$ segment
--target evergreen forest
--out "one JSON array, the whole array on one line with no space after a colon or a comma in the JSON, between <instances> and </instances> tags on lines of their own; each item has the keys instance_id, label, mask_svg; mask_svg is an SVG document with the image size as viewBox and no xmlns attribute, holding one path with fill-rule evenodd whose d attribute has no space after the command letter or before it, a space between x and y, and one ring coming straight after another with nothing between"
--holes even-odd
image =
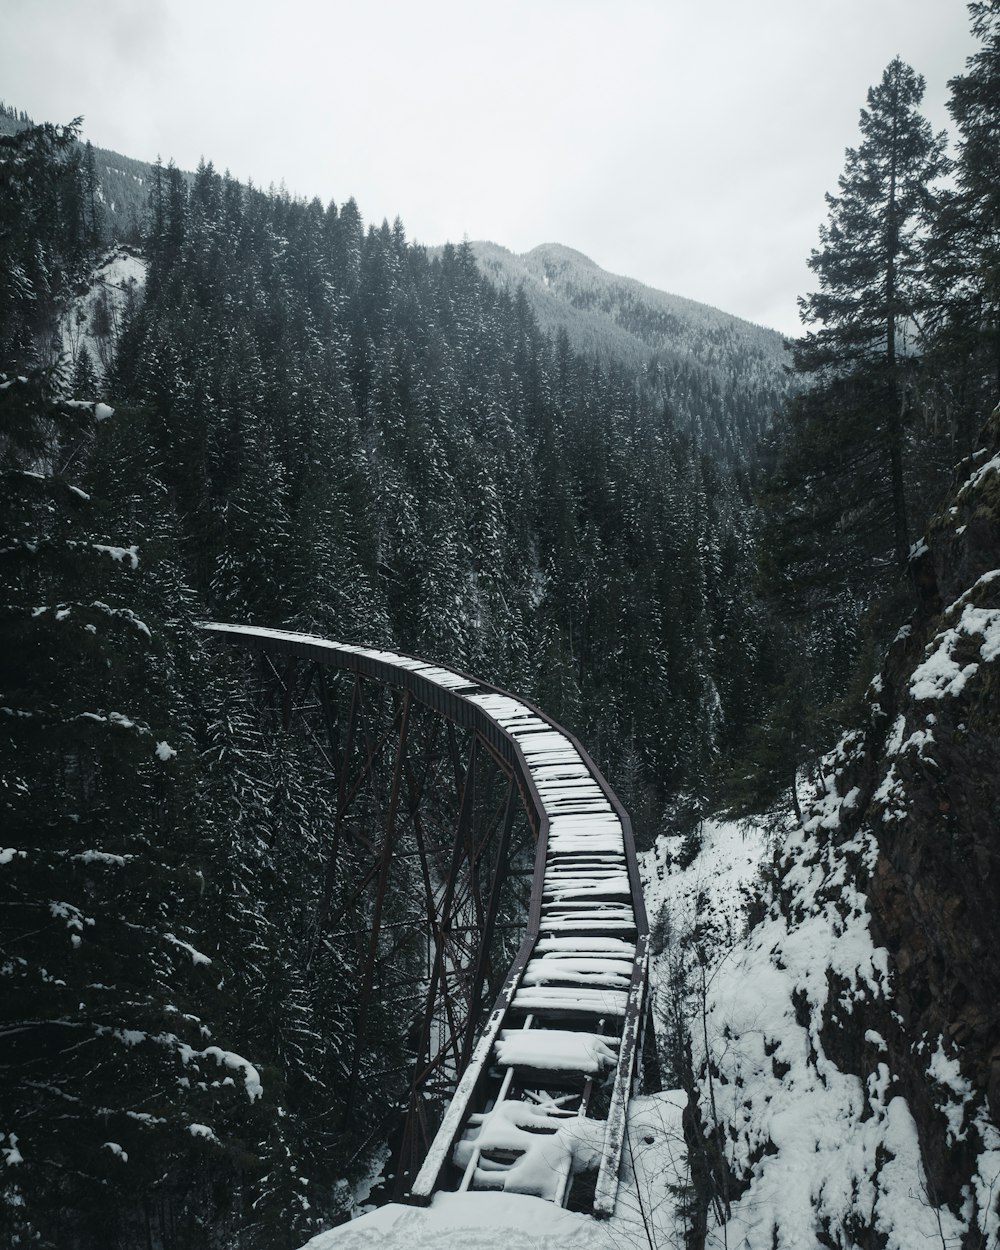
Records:
<instances>
[{"instance_id":1,"label":"evergreen forest","mask_svg":"<svg viewBox=\"0 0 1000 1250\"><path fill-rule=\"evenodd\" d=\"M0 1240L19 1247L289 1250L345 1215L399 1096L407 1042L386 1002L384 1052L372 1056L361 1105L345 1123L342 1046L356 1023L350 985L335 956L312 968L308 959L334 794L307 741L265 741L242 668L196 627L200 619L256 623L402 651L457 666L531 699L580 737L631 812L640 848L666 833L689 855L703 815L795 802L795 772L811 769L845 723L912 602L911 554L996 400L1000 378L1000 1L970 5L979 50L950 85L954 148L923 119L921 75L896 58L872 87L810 263L817 289L800 300L805 333L788 351L788 369L761 365L753 326L636 360L586 349L538 313L525 288L495 282L467 242L430 252L408 241L402 221L366 224L354 199L328 204L244 185L204 161L192 177L157 162L127 226L109 214L92 148L80 142L80 122L37 124L9 109L0 139L0 828ZM145 272L92 335L64 354L64 327L107 255L126 244Z\"/></svg>"}]
</instances>

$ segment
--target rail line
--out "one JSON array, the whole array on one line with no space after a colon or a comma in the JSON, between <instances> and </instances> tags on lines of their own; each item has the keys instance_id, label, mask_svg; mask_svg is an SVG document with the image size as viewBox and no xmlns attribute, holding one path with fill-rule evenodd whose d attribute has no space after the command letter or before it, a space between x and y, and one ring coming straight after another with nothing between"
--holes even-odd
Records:
<instances>
[{"instance_id":1,"label":"rail line","mask_svg":"<svg viewBox=\"0 0 1000 1250\"><path fill-rule=\"evenodd\" d=\"M614 1211L629 1099L642 1077L644 1052L652 1041L647 994L648 928L629 817L608 783L576 738L531 704L459 670L388 651L329 641L315 636L251 626L205 622L208 632L265 655L271 664L304 665L321 680L321 670L335 669L392 690L398 698L399 746L388 813L387 848L396 818L410 707L415 704L469 732L509 774L535 837L534 870L524 938L484 1021L475 1018L445 1113L402 1197L425 1204L438 1189L499 1190L532 1194L565 1205L574 1184L595 1217L608 1217ZM497 914L492 904L481 912L487 946ZM458 833L454 863L460 860Z\"/></svg>"}]
</instances>

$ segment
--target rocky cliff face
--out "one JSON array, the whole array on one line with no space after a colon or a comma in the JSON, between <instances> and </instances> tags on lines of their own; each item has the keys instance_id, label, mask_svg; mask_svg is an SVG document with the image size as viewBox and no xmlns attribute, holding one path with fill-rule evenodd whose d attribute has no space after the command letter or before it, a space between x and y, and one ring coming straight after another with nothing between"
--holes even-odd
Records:
<instances>
[{"instance_id":1,"label":"rocky cliff face","mask_svg":"<svg viewBox=\"0 0 1000 1250\"><path fill-rule=\"evenodd\" d=\"M724 1224L707 1241L749 1247L959 1245L967 1249L997 1245L1000 1195L1000 660L1000 409L987 428L988 444L963 467L954 506L934 523L913 557L920 604L910 625L901 630L868 694L867 723L846 737L824 763L823 779L805 810L804 824L780 848L770 910L714 973L704 998L699 1113L719 1151L714 1170L723 1191L716 1205Z\"/></svg>"},{"instance_id":2,"label":"rocky cliff face","mask_svg":"<svg viewBox=\"0 0 1000 1250\"><path fill-rule=\"evenodd\" d=\"M930 1188L945 1201L961 1204L976 1143L975 1122L983 1112L994 1125L1000 1124L1000 415L993 416L990 445L967 463L954 507L933 523L914 564L921 604L910 627L891 649L873 708L890 727L881 759L872 751L878 783L867 812L878 835L879 857L868 892L874 933L893 957L896 1010L901 1018L900 1043L890 1055L917 1120ZM938 1109L935 1075L923 1061L933 1043L957 1062L968 1088L960 1116Z\"/></svg>"}]
</instances>

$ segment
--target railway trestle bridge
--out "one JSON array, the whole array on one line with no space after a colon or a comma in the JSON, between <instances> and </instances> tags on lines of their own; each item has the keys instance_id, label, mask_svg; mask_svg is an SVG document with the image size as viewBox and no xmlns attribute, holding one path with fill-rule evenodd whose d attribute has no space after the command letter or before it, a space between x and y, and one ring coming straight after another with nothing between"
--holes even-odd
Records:
<instances>
[{"instance_id":1,"label":"railway trestle bridge","mask_svg":"<svg viewBox=\"0 0 1000 1250\"><path fill-rule=\"evenodd\" d=\"M656 1085L655 1046L646 989L649 934L629 816L579 741L532 705L460 671L395 653L280 630L206 622L203 628L249 652L257 664L261 713L268 731L304 731L329 767L337 801L316 920L312 958L339 942L356 956L357 1015L351 1054L346 1056L348 1111L366 1077L366 1057L383 987L401 964L410 983L409 1045L413 1059L395 1168L395 1197L424 1204L439 1190L501 1190L531 1194L605 1218L614 1212L629 1098L643 1084ZM416 930L422 930L425 953L418 973L402 957Z\"/></svg>"}]
</instances>

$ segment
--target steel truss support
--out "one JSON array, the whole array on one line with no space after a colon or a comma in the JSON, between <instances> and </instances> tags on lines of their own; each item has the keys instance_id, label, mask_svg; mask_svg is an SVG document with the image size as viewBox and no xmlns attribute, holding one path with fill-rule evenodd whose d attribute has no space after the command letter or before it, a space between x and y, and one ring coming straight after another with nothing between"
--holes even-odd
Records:
<instances>
[{"instance_id":1,"label":"steel truss support","mask_svg":"<svg viewBox=\"0 0 1000 1250\"><path fill-rule=\"evenodd\" d=\"M410 1071L406 1085L397 1091L404 1113L395 1189L402 1196L422 1162L446 1104L470 1055L482 1017L497 989L497 968L505 972L524 929L528 902L524 873L533 853L533 836L512 766L483 735L453 722L440 710L416 702L410 690L394 691L360 673L341 673L295 656L278 656L262 651L258 700L265 732L303 732L330 774L336 797L306 965L317 970L331 946L342 952L347 937L355 953L357 1006L343 1108L344 1127L370 1099L371 1055L381 1041L373 1010L376 999L409 991L409 1002L399 1004L410 1024L412 1053L399 1071ZM409 958L426 942L427 950L412 979L388 979L398 958ZM520 855L521 876L510 871Z\"/></svg>"}]
</instances>

